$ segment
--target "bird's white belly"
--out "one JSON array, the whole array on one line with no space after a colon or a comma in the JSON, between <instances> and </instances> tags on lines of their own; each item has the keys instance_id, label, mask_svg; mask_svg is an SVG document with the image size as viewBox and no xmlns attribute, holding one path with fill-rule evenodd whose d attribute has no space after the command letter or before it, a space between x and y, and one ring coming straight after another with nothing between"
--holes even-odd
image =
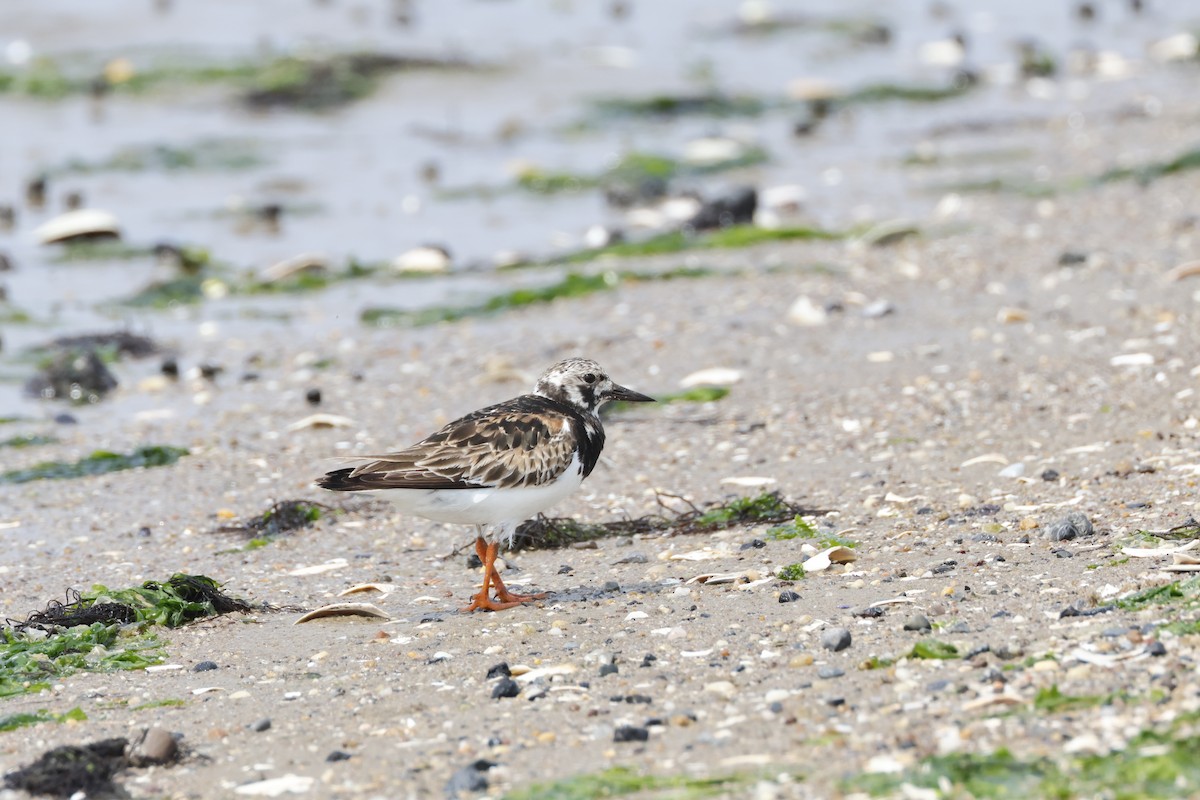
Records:
<instances>
[{"instance_id":1,"label":"bird's white belly","mask_svg":"<svg viewBox=\"0 0 1200 800\"><path fill-rule=\"evenodd\" d=\"M393 503L399 510L440 522L477 525L493 525L510 528L504 533L509 533L517 524L554 505L579 488L583 479L581 466L577 456L555 482L538 486L509 488L447 489L390 489L369 492L374 496Z\"/></svg>"}]
</instances>

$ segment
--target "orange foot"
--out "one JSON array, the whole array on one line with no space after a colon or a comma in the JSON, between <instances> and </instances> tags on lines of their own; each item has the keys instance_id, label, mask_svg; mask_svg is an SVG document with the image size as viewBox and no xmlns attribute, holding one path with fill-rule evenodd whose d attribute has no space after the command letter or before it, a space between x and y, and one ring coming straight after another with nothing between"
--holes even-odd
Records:
<instances>
[{"instance_id":1,"label":"orange foot","mask_svg":"<svg viewBox=\"0 0 1200 800\"><path fill-rule=\"evenodd\" d=\"M498 602L493 600L484 592L480 592L472 597L471 603L467 606L459 610L465 613L477 611L499 611L508 609L522 604L523 601L503 601Z\"/></svg>"}]
</instances>

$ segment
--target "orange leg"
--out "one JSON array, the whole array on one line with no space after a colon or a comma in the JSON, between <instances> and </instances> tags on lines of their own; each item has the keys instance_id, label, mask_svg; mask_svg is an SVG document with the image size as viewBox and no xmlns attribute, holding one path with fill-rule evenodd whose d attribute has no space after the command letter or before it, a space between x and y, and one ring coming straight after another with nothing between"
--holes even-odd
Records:
<instances>
[{"instance_id":1,"label":"orange leg","mask_svg":"<svg viewBox=\"0 0 1200 800\"><path fill-rule=\"evenodd\" d=\"M476 552L484 565L484 581L480 592L474 596L470 605L461 610L466 611L485 610L498 611L513 607L533 600L546 598L547 593L525 595L509 592L502 581L494 565L499 549L498 543L487 543L482 537L478 537L475 543ZM488 585L495 586L498 602L491 599Z\"/></svg>"}]
</instances>

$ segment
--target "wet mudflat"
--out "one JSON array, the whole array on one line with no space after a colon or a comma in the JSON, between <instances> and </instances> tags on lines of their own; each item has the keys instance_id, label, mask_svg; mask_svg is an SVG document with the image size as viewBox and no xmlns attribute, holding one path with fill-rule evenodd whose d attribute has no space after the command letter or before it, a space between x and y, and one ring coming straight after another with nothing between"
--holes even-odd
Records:
<instances>
[{"instance_id":1,"label":"wet mudflat","mask_svg":"<svg viewBox=\"0 0 1200 800\"><path fill-rule=\"evenodd\" d=\"M52 748L92 746L132 797L565 797L1098 796L1175 797L1196 793L1197 646L1197 346L1195 41L1169 8L1061 8L1054 17L919 8L888 18L836 8L627 6L592 10L514 2L457 4L481 25L456 28L436 5L350 7L335 3L306 5L264 52L232 8L125 4L126 27L53 5L6 48L3 108L21 115L0 172L15 221L0 243L13 268L2 274L0 452L0 613L16 622L59 601L135 608L76 627L8 631L0 665L0 773L21 776ZM320 493L311 481L342 457L405 445L469 409L523 392L546 364L577 352L598 359L618 381L672 402L612 411L602 465L506 562L505 581L551 597L501 614L459 614L479 576L468 560L471 533ZM117 219L120 238L41 245L34 229L64 214L69 192ZM250 611L180 617L195 601L160 592L178 574L211 577ZM305 612L336 602L358 613L294 624ZM487 37L496 18L527 23ZM951 39L961 29L968 44L955 64Z\"/></svg>"}]
</instances>

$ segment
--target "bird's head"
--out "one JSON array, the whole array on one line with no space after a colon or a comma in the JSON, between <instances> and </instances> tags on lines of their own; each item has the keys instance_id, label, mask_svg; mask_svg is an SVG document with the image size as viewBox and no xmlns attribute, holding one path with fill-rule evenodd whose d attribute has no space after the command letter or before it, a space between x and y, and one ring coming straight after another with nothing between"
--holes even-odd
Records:
<instances>
[{"instance_id":1,"label":"bird's head","mask_svg":"<svg viewBox=\"0 0 1200 800\"><path fill-rule=\"evenodd\" d=\"M539 378L534 389L535 394L570 405L587 413L594 414L607 401L654 402L653 398L614 383L603 368L593 360L582 358L571 358L553 365Z\"/></svg>"}]
</instances>

